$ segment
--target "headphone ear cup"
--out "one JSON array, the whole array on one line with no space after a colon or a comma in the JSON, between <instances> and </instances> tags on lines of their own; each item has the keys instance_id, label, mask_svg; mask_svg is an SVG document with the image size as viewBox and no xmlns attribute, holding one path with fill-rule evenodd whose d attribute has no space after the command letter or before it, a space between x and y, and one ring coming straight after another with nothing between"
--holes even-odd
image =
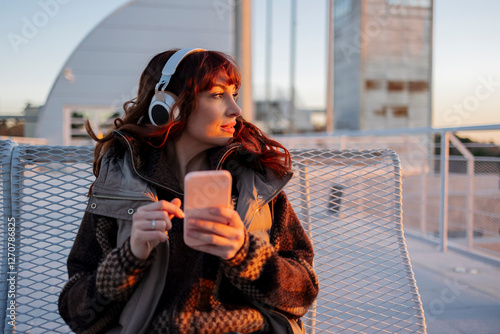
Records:
<instances>
[{"instance_id":1,"label":"headphone ear cup","mask_svg":"<svg viewBox=\"0 0 500 334\"><path fill-rule=\"evenodd\" d=\"M175 102L176 96L169 92L164 92L160 91L155 93L150 104L148 112L149 117L150 121L153 125L159 126L167 124L169 120L170 111L172 106ZM173 115L174 119L179 115L178 108L175 108Z\"/></svg>"},{"instance_id":2,"label":"headphone ear cup","mask_svg":"<svg viewBox=\"0 0 500 334\"><path fill-rule=\"evenodd\" d=\"M171 114L171 119L173 120L177 120L179 116L180 112L178 107L174 108L172 108L174 104L176 101L177 96L174 94L168 91L165 91L165 103L168 107L169 114Z\"/></svg>"}]
</instances>

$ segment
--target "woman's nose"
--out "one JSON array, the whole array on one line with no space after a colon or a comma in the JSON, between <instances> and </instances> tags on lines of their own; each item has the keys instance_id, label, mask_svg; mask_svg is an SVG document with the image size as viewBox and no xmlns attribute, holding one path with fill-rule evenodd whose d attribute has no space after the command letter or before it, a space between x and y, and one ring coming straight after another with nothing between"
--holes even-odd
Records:
<instances>
[{"instance_id":1,"label":"woman's nose","mask_svg":"<svg viewBox=\"0 0 500 334\"><path fill-rule=\"evenodd\" d=\"M241 109L233 98L231 98L227 109L228 116L235 117L237 117L241 115L242 114L242 110Z\"/></svg>"}]
</instances>

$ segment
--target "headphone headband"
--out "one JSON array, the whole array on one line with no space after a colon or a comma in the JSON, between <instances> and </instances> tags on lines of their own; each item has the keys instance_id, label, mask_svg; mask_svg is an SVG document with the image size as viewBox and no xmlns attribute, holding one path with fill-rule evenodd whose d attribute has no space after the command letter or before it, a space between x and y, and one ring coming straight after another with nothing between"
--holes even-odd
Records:
<instances>
[{"instance_id":1,"label":"headphone headband","mask_svg":"<svg viewBox=\"0 0 500 334\"><path fill-rule=\"evenodd\" d=\"M199 48L185 48L178 51L169 58L162 71L162 75L158 84L157 87L161 84L162 88L161 90L165 90L172 76L175 72L178 66L184 58L193 53L202 52L207 50Z\"/></svg>"},{"instance_id":2,"label":"headphone headband","mask_svg":"<svg viewBox=\"0 0 500 334\"><path fill-rule=\"evenodd\" d=\"M167 123L169 119L172 106L175 102L175 95L165 90L166 89L172 76L175 72L178 66L184 58L193 53L206 51L205 49L195 48L186 48L178 51L169 58L162 71L162 75L159 81L155 87L155 93L150 104L148 112L150 121L154 125L162 125ZM172 117L177 119L176 111L174 109Z\"/></svg>"}]
</instances>

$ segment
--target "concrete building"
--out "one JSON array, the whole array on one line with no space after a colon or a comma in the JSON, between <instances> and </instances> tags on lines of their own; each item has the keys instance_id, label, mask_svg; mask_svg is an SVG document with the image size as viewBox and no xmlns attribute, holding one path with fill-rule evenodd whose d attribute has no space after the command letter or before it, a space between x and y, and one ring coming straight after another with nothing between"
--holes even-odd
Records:
<instances>
[{"instance_id":1,"label":"concrete building","mask_svg":"<svg viewBox=\"0 0 500 334\"><path fill-rule=\"evenodd\" d=\"M38 115L41 108L40 106L34 106L29 103L27 103L23 112L24 115L4 115L0 116L0 136L8 136L17 137L13 139L22 138L33 138L37 121ZM21 139L22 143L27 141Z\"/></svg>"},{"instance_id":2,"label":"concrete building","mask_svg":"<svg viewBox=\"0 0 500 334\"><path fill-rule=\"evenodd\" d=\"M115 116L122 113L122 104L136 96L140 74L153 55L162 51L173 48L198 47L235 54L235 39L234 8L228 1L182 0L135 0L128 3L105 19L89 33L68 59L56 79L45 104L39 115L35 136L47 139L49 145L78 145L91 143L83 128L84 120L89 119L96 132L106 132Z\"/></svg>"},{"instance_id":3,"label":"concrete building","mask_svg":"<svg viewBox=\"0 0 500 334\"><path fill-rule=\"evenodd\" d=\"M272 135L277 134L290 134L290 125L291 101L284 97L267 102L268 101L255 101L255 113L256 119L254 122L258 127L267 133ZM294 114L294 133L305 133L315 131L315 125L313 122L313 115L315 111L308 109L300 109L296 108Z\"/></svg>"},{"instance_id":4,"label":"concrete building","mask_svg":"<svg viewBox=\"0 0 500 334\"><path fill-rule=\"evenodd\" d=\"M432 0L336 0L334 10L334 130L363 130L431 126L432 25Z\"/></svg>"}]
</instances>

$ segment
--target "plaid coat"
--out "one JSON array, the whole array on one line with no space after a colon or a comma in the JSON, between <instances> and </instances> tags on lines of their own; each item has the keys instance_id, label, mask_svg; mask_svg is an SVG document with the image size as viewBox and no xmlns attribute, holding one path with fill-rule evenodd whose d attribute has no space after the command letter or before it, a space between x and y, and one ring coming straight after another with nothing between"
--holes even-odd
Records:
<instances>
[{"instance_id":1,"label":"plaid coat","mask_svg":"<svg viewBox=\"0 0 500 334\"><path fill-rule=\"evenodd\" d=\"M59 312L72 330L78 333L112 333L124 327L136 315L144 333L225 333L229 332L252 333L267 333L268 325L264 317L256 308L255 304L280 311L291 319L297 319L305 314L317 295L318 281L312 268L313 248L283 191L291 175L281 179L256 167L253 160L236 145L210 152L212 167L229 169L235 181L232 192L238 195L235 206L247 229L244 245L232 259L226 261L212 255L190 249L183 241L182 220L173 218L168 244L160 244L146 260L138 260L131 252L129 234L133 213L137 207L158 199L171 200L176 197L184 199L178 183L169 172L169 164L165 151L143 145L125 134L116 132L123 145L111 151L103 160L100 174L95 184L82 222L67 261L69 279L59 297ZM164 265L165 253L169 255L169 266Z\"/></svg>"}]
</instances>

